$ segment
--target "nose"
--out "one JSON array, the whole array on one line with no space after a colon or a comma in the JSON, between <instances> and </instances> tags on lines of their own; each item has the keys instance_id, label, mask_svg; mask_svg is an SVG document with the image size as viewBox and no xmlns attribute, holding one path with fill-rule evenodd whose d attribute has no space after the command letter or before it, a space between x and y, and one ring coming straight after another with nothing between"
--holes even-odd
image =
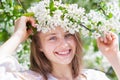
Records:
<instances>
[{"instance_id":1,"label":"nose","mask_svg":"<svg viewBox=\"0 0 120 80\"><path fill-rule=\"evenodd\" d=\"M66 39L62 39L60 42L59 47L61 47L63 49L69 48L69 44Z\"/></svg>"}]
</instances>

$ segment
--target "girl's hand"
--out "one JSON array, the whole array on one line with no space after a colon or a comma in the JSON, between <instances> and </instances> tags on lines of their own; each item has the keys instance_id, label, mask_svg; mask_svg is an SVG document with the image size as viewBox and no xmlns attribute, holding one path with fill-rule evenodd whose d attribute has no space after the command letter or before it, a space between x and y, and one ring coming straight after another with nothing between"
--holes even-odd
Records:
<instances>
[{"instance_id":1,"label":"girl's hand","mask_svg":"<svg viewBox=\"0 0 120 80\"><path fill-rule=\"evenodd\" d=\"M28 21L31 25L31 26L35 27L35 20L33 18L29 17L21 16L23 17L21 17L15 21L15 29L14 34L15 34L20 37L20 40L21 42L28 38L28 36L32 33L32 29L28 29L26 25Z\"/></svg>"},{"instance_id":2,"label":"girl's hand","mask_svg":"<svg viewBox=\"0 0 120 80\"><path fill-rule=\"evenodd\" d=\"M97 44L99 49L103 54L104 55L109 59L113 58L113 57L118 55L119 51L119 48L118 39L117 35L111 32L107 32L107 34L106 32L104 37L99 37L97 40Z\"/></svg>"},{"instance_id":3,"label":"girl's hand","mask_svg":"<svg viewBox=\"0 0 120 80\"><path fill-rule=\"evenodd\" d=\"M119 47L117 34L116 36L114 33L110 32L106 33L105 32L105 37L99 37L97 40L98 47L103 54L104 56L105 54L105 56L111 64L118 78L118 80L120 80L120 68L119 70L120 66L120 58Z\"/></svg>"}]
</instances>

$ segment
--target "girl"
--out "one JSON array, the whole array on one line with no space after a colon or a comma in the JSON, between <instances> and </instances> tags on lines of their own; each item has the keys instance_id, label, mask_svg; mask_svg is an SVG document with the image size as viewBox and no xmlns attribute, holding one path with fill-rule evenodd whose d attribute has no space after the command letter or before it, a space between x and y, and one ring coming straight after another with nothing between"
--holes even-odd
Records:
<instances>
[{"instance_id":1,"label":"girl","mask_svg":"<svg viewBox=\"0 0 120 80\"><path fill-rule=\"evenodd\" d=\"M105 75L105 74L99 71L92 70L86 69L82 69L82 44L78 31L80 27L80 26L76 27L80 17L84 15L84 9L80 8L78 10L77 5L64 5L60 3L56 2L54 5L54 0L44 0L34 7L30 8L33 9L30 11L34 12L35 16L35 20L32 18L23 16L17 20L16 19L15 25L15 29L14 33L9 40L5 42L0 48L0 80L109 80ZM116 35L110 32L106 33L105 34L105 38L101 37L97 39L97 41L98 47L103 54L108 59L116 73L119 80L120 80L120 69L119 71L120 63L118 41L118 39ZM36 33L32 35L31 47L30 64L31 62L30 69L31 70L23 71L22 71L17 60L12 57L12 53L16 50L17 46L28 38L28 36L32 33L32 29L31 28L27 28L25 24L30 23L32 26L38 29L37 33ZM39 26L35 26L36 23L35 21L36 19Z\"/></svg>"},{"instance_id":2,"label":"girl","mask_svg":"<svg viewBox=\"0 0 120 80\"><path fill-rule=\"evenodd\" d=\"M0 80L109 80L102 72L93 70L81 69L82 66L81 63L82 46L80 38L78 34L79 33L71 34L67 31L65 32L63 28L59 26L56 27L56 28L45 33L41 32L37 32L37 33L33 35L31 45L31 52L30 61L31 63L30 70L25 71L21 71L21 70L17 61L12 57L11 56L12 54L20 43L27 39L28 37L32 32L32 29L26 30L26 23L28 22L32 23L30 24L35 27L35 21L33 18L22 16L24 17L19 18L15 23L15 31L14 33L9 40L4 43L0 48L0 70L1 74L0 75ZM116 35L110 32L108 32L104 38L100 37L101 38L97 39L97 43L100 50L106 57L109 61L113 67L117 75L119 80L120 80L120 69L119 71L120 63L118 43L118 39Z\"/></svg>"}]
</instances>

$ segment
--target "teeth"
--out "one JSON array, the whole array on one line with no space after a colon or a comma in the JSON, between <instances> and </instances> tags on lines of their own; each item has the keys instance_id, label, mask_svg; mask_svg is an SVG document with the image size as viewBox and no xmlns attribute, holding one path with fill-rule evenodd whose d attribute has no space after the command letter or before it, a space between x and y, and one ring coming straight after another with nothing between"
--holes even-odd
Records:
<instances>
[{"instance_id":1,"label":"teeth","mask_svg":"<svg viewBox=\"0 0 120 80\"><path fill-rule=\"evenodd\" d=\"M58 52L58 54L68 54L69 52L70 51L67 51L63 52Z\"/></svg>"}]
</instances>

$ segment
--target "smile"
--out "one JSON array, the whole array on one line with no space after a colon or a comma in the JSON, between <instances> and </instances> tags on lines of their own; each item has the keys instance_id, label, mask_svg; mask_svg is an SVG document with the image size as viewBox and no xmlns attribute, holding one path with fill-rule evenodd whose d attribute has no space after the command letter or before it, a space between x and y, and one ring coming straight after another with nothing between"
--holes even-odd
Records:
<instances>
[{"instance_id":1,"label":"smile","mask_svg":"<svg viewBox=\"0 0 120 80\"><path fill-rule=\"evenodd\" d=\"M63 51L55 52L55 54L63 56L67 56L68 55L71 53L71 49Z\"/></svg>"}]
</instances>

